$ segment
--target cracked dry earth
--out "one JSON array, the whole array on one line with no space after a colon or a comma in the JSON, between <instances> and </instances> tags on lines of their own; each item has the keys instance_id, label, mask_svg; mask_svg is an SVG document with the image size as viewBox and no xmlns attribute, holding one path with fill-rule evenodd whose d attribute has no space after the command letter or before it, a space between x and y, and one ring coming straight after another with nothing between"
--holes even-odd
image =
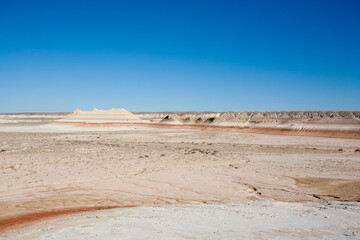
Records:
<instances>
[{"instance_id":1,"label":"cracked dry earth","mask_svg":"<svg viewBox=\"0 0 360 240\"><path fill-rule=\"evenodd\" d=\"M156 206L205 203L209 204L242 201L280 201L285 203L296 202L321 202L325 201L360 202L360 161L359 140L309 137L266 135L225 131L207 131L180 129L155 129L145 128L136 130L50 133L27 132L0 132L0 233L7 234L15 229L27 227L42 220L79 212L87 212L99 209ZM359 225L354 225L354 232L359 231ZM2 235L7 239L8 235Z\"/></svg>"}]
</instances>

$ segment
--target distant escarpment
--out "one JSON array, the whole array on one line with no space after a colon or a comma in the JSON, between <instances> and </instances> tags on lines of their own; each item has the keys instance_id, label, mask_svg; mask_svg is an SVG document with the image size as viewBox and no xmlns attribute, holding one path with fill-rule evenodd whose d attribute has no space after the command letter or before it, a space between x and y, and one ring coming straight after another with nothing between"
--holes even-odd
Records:
<instances>
[{"instance_id":1,"label":"distant escarpment","mask_svg":"<svg viewBox=\"0 0 360 240\"><path fill-rule=\"evenodd\" d=\"M252 112L138 112L134 114L143 119L163 119L165 118L175 120L183 123L208 124L219 122L251 122L255 123L270 122L297 122L301 121L310 122L335 122L348 123L360 123L360 111L267 111L254 111Z\"/></svg>"}]
</instances>

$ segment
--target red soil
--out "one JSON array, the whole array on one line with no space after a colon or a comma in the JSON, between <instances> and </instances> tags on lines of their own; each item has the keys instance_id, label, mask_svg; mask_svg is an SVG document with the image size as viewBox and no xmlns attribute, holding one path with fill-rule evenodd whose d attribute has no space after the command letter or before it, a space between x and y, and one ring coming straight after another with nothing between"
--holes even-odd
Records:
<instances>
[{"instance_id":1,"label":"red soil","mask_svg":"<svg viewBox=\"0 0 360 240\"><path fill-rule=\"evenodd\" d=\"M19 227L21 227L34 222L46 219L57 217L64 215L67 215L75 213L87 212L99 210L118 208L124 208L135 207L133 206L98 206L96 207L85 207L73 208L53 210L45 212L40 212L24 214L1 219L0 220L0 232L2 232Z\"/></svg>"}]
</instances>

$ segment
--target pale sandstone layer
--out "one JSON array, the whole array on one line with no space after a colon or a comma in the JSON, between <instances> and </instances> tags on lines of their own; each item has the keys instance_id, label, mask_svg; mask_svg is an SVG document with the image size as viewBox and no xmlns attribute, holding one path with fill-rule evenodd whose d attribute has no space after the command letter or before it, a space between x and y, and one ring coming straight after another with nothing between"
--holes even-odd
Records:
<instances>
[{"instance_id":1,"label":"pale sandstone layer","mask_svg":"<svg viewBox=\"0 0 360 240\"><path fill-rule=\"evenodd\" d=\"M102 122L113 121L129 121L129 120L133 121L140 120L140 118L139 117L124 109L117 109L103 110L95 109L92 111L81 111L80 109L76 109L73 113L67 115L60 120L63 121L77 121L81 122L94 121L98 122L98 121Z\"/></svg>"},{"instance_id":2,"label":"pale sandstone layer","mask_svg":"<svg viewBox=\"0 0 360 240\"><path fill-rule=\"evenodd\" d=\"M15 125L19 123L23 125L35 125L38 123L44 123L52 121L56 124L75 124L85 126L101 127L105 126L109 127L138 126L150 127L181 128L209 130L228 130L255 133L282 135L329 137L360 139L360 111L295 111L251 112L159 112L137 113L133 114L123 109L101 110L88 111L90 112L77 110L73 113L68 114L64 113L53 113L55 114L41 113L5 114L0 114L0 123L8 126Z\"/></svg>"}]
</instances>

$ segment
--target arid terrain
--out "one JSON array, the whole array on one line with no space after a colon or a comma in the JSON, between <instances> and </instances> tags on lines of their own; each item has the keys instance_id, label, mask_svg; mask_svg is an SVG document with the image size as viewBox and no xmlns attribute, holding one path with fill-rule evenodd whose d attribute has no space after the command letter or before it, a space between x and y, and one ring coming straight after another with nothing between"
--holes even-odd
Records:
<instances>
[{"instance_id":1,"label":"arid terrain","mask_svg":"<svg viewBox=\"0 0 360 240\"><path fill-rule=\"evenodd\" d=\"M47 114L0 114L0 239L264 239L360 239L360 112L291 112L233 113L169 113L135 113L143 122L109 122L103 123L87 121L71 122L61 121L67 113Z\"/></svg>"}]
</instances>

